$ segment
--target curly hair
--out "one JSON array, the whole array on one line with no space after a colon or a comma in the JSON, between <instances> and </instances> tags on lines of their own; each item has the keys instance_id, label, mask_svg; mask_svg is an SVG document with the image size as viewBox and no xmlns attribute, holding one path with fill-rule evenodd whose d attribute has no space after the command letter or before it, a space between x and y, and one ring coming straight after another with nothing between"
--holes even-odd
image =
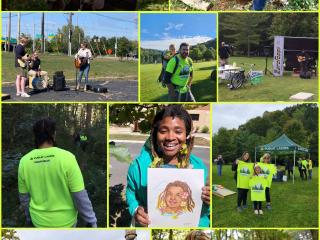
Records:
<instances>
[{"instance_id":1,"label":"curly hair","mask_svg":"<svg viewBox=\"0 0 320 240\"><path fill-rule=\"evenodd\" d=\"M150 135L151 145L151 151L154 158L163 158L163 154L158 147L157 142L157 134L159 130L160 123L164 118L169 117L175 118L176 117L184 121L186 130L187 142L186 140L187 149L186 154L179 154L178 158L179 162L179 167L183 168L187 168L189 165L189 160L190 156L193 146L194 142L194 138L191 134L193 129L192 119L188 112L184 109L182 105L174 104L176 105L170 105L166 106L161 110L157 113L153 121ZM158 167L160 166L155 166Z\"/></svg>"},{"instance_id":2,"label":"curly hair","mask_svg":"<svg viewBox=\"0 0 320 240\"><path fill-rule=\"evenodd\" d=\"M181 207L183 207L183 211L187 211L192 212L194 207L195 207L195 203L192 198L192 191L186 182L178 181L179 180L167 184L167 185L165 189L158 197L158 199L157 208L162 209L166 207L167 207L167 205L165 199L168 191L170 187L180 187L186 195L186 202L184 206Z\"/></svg>"}]
</instances>

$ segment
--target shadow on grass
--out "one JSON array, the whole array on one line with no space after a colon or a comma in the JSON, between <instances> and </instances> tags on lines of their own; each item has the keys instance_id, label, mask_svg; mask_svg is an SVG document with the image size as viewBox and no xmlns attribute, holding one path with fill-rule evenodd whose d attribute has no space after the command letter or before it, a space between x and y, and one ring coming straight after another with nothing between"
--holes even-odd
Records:
<instances>
[{"instance_id":1,"label":"shadow on grass","mask_svg":"<svg viewBox=\"0 0 320 240\"><path fill-rule=\"evenodd\" d=\"M209 78L205 79L207 80L197 81L196 83L192 84L191 90L196 100L196 102L216 102L216 81L214 81ZM155 102L168 102L168 94L166 94L159 97L155 98L154 98L150 101Z\"/></svg>"}]
</instances>

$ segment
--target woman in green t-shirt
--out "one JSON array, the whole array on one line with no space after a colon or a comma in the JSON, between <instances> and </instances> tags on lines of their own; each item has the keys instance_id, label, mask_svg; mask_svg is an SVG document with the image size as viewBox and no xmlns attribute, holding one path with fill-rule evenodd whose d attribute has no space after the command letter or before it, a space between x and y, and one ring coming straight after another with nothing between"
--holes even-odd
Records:
<instances>
[{"instance_id":1,"label":"woman in green t-shirt","mask_svg":"<svg viewBox=\"0 0 320 240\"><path fill-rule=\"evenodd\" d=\"M242 155L240 159L237 159L234 163L236 166L236 175L238 195L237 200L237 208L240 213L242 210L247 208L247 195L249 188L249 180L253 173L253 163L249 163L250 161L250 157L249 152L245 151Z\"/></svg>"}]
</instances>

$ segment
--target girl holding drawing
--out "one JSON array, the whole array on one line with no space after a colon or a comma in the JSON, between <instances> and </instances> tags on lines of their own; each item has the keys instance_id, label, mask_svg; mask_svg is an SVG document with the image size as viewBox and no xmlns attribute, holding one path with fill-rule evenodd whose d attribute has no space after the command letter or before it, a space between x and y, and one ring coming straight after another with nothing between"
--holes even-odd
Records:
<instances>
[{"instance_id":1,"label":"girl holding drawing","mask_svg":"<svg viewBox=\"0 0 320 240\"><path fill-rule=\"evenodd\" d=\"M265 191L266 197L266 208L269 210L271 210L271 203L270 190L272 182L272 178L273 176L276 172L276 168L274 164L270 164L271 157L269 153L265 153L262 157L262 162L258 163L262 170L262 174L267 178L267 182L268 184Z\"/></svg>"},{"instance_id":2,"label":"girl holding drawing","mask_svg":"<svg viewBox=\"0 0 320 240\"><path fill-rule=\"evenodd\" d=\"M204 186L208 175L207 169L203 161L191 153L194 139L192 135L192 120L188 112L184 109L182 105L170 105L165 107L157 113L153 121L150 137L144 145L139 155L130 165L128 172L127 179L126 198L130 214L134 219L137 226L147 226L150 222L147 212L147 172L148 168L181 168L204 169ZM210 187L206 186L202 188L201 198L203 202L199 226L204 227L208 227L210 222L209 217L210 212L209 208L210 200ZM172 205L178 204L174 200L170 207L165 210L179 209ZM174 191L180 191L177 187Z\"/></svg>"},{"instance_id":3,"label":"girl holding drawing","mask_svg":"<svg viewBox=\"0 0 320 240\"><path fill-rule=\"evenodd\" d=\"M237 181L238 198L237 199L237 208L240 213L243 209L247 208L247 195L249 188L249 180L250 178L253 174L253 163L249 163L250 159L250 157L249 152L245 151L240 159L237 159L234 163L236 166L236 174L235 174Z\"/></svg>"},{"instance_id":4,"label":"girl holding drawing","mask_svg":"<svg viewBox=\"0 0 320 240\"><path fill-rule=\"evenodd\" d=\"M257 216L259 214L261 215L263 214L262 207L262 202L266 200L266 196L265 191L268 183L267 182L267 177L263 174L259 165L255 165L254 170L254 175L250 178L249 182L249 186L251 191L251 201L253 201L254 205L254 212Z\"/></svg>"}]
</instances>

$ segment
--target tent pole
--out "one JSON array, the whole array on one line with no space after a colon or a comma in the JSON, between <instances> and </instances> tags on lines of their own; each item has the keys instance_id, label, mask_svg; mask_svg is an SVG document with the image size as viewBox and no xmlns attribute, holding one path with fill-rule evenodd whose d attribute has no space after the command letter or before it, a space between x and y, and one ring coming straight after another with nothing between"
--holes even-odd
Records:
<instances>
[{"instance_id":1,"label":"tent pole","mask_svg":"<svg viewBox=\"0 0 320 240\"><path fill-rule=\"evenodd\" d=\"M255 164L256 162L256 145L255 147Z\"/></svg>"},{"instance_id":2,"label":"tent pole","mask_svg":"<svg viewBox=\"0 0 320 240\"><path fill-rule=\"evenodd\" d=\"M294 181L295 175L294 173L295 169L295 165L296 159L295 161L296 154L296 150L294 150L294 160L293 173L293 183L294 185Z\"/></svg>"}]
</instances>

